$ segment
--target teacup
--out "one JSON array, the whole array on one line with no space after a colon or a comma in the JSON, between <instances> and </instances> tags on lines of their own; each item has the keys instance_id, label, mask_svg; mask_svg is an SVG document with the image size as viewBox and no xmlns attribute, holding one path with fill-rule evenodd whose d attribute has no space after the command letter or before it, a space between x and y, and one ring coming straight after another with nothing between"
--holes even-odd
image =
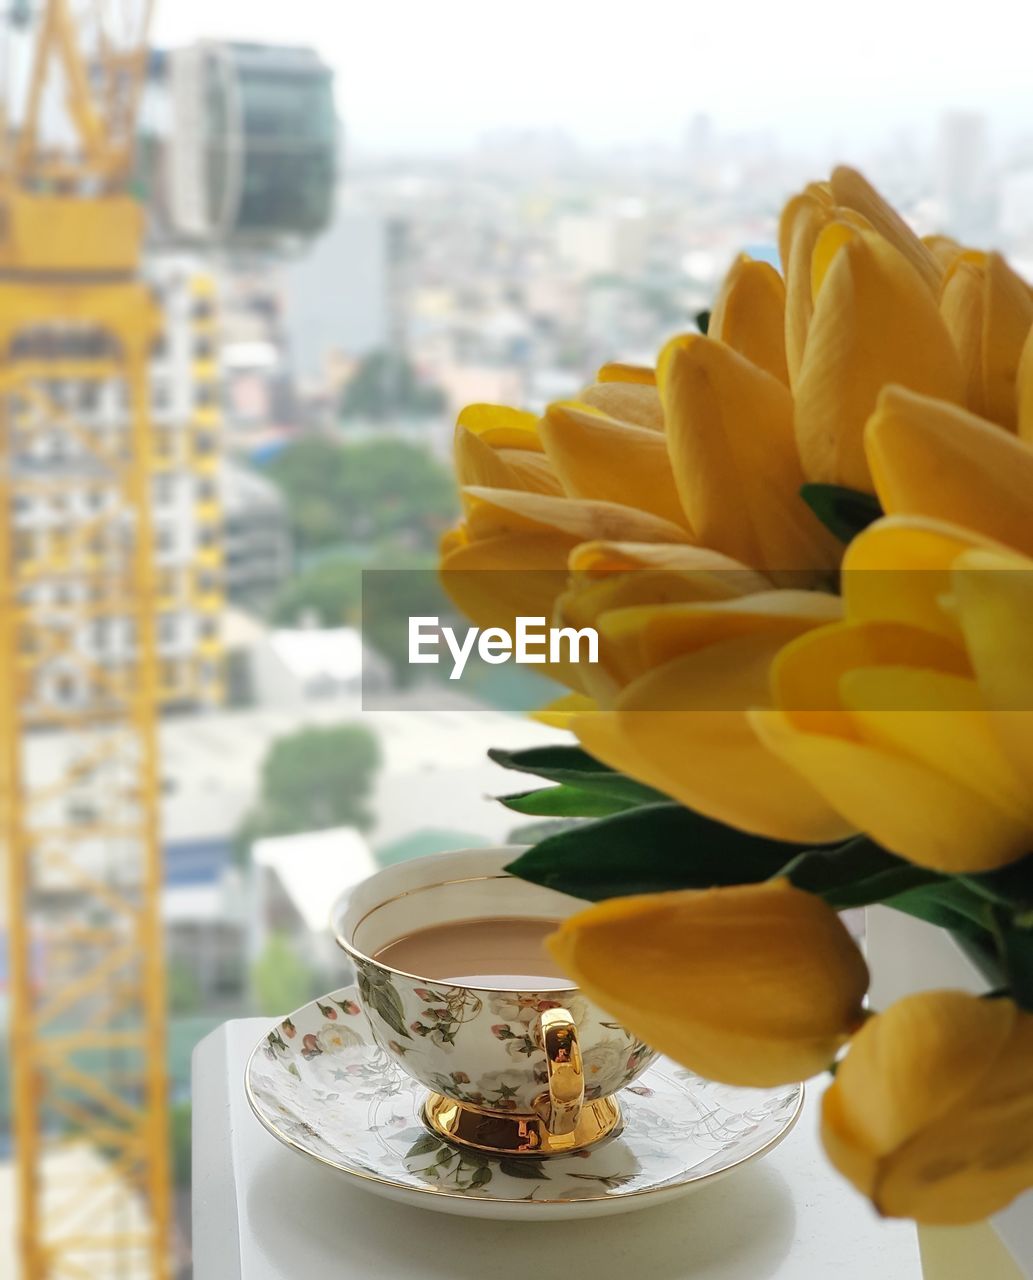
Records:
<instances>
[{"instance_id":1,"label":"teacup","mask_svg":"<svg viewBox=\"0 0 1033 1280\"><path fill-rule=\"evenodd\" d=\"M601 1139L621 1124L615 1093L629 1084L655 1059L653 1051L586 997L575 985L557 979L530 991L500 987L455 985L396 969L372 957L399 938L433 926L489 918L562 919L585 907L583 901L511 876L504 869L521 851L511 846L431 855L383 869L346 892L332 910L336 941L354 962L362 1007L378 1045L410 1076L431 1091L424 1112L428 1126L451 1139L482 1150L541 1155L569 1151Z\"/></svg>"}]
</instances>

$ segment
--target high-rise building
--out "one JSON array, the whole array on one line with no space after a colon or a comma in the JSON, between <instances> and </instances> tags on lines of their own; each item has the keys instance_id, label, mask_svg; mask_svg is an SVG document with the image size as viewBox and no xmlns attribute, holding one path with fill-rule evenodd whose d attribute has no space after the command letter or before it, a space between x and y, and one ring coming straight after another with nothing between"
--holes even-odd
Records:
<instances>
[{"instance_id":1,"label":"high-rise building","mask_svg":"<svg viewBox=\"0 0 1033 1280\"><path fill-rule=\"evenodd\" d=\"M68 563L67 579L55 574L27 589L58 618L69 618L62 656L37 667L33 696L41 708L85 705L98 678L119 680L132 664L137 640L131 618L120 611L119 584L113 580L102 589L76 579L73 568L79 561L102 564L132 532L109 516L115 497L97 451L116 456L130 447L130 411L121 382L96 376L101 338L71 329L33 333L16 339L19 358L33 360L38 375L15 399L12 467L34 483L21 485L14 520L14 550L22 563ZM214 281L186 260L156 263L150 277L164 309L165 330L151 354L150 411L155 443L152 494L160 617L158 627L160 700L164 706L219 705L223 696L219 623L223 601L221 515L218 486L220 416ZM85 591L100 592L96 599L81 598Z\"/></svg>"}]
</instances>

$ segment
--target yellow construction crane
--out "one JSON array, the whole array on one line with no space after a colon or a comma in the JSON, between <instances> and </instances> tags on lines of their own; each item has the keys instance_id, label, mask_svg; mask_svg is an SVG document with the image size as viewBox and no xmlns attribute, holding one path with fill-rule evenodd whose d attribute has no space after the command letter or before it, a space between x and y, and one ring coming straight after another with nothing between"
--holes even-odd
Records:
<instances>
[{"instance_id":1,"label":"yellow construction crane","mask_svg":"<svg viewBox=\"0 0 1033 1280\"><path fill-rule=\"evenodd\" d=\"M170 1202L165 1061L165 1002L160 917L157 613L161 603L152 552L151 485L157 467L149 415L148 359L161 331L160 309L139 274L144 212L129 191L139 98L145 74L150 3L46 0L35 31L34 59L24 103L0 119L0 791L5 895L0 893L9 939L13 1128L23 1280L45 1277L163 1277L169 1275ZM121 630L121 650L98 644L114 628Z\"/></svg>"}]
</instances>

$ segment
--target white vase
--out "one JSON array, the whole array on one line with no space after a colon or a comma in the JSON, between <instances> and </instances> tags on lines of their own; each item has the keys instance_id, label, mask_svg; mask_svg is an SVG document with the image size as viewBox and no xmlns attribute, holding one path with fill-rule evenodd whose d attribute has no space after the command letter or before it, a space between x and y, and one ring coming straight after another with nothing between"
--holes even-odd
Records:
<instances>
[{"instance_id":1,"label":"white vase","mask_svg":"<svg viewBox=\"0 0 1033 1280\"><path fill-rule=\"evenodd\" d=\"M987 980L948 932L884 907L871 907L867 913L867 954L872 975L871 1004L874 1009L884 1008L904 995L923 990L949 988L978 993L989 989ZM970 1228L941 1228L920 1230L924 1271L927 1280L1033 1280L1033 1192L1028 1193L987 1223Z\"/></svg>"}]
</instances>

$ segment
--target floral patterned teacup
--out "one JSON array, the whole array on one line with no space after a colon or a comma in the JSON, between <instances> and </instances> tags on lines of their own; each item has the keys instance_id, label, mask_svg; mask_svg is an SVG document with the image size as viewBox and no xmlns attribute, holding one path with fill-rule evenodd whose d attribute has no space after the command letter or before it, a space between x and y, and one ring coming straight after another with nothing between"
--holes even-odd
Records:
<instances>
[{"instance_id":1,"label":"floral patterned teacup","mask_svg":"<svg viewBox=\"0 0 1033 1280\"><path fill-rule=\"evenodd\" d=\"M377 1043L410 1075L432 1092L425 1113L429 1125L452 1139L487 1150L547 1154L581 1147L613 1131L621 1120L613 1096L643 1071L657 1055L568 982L533 991L454 985L398 970L371 958L390 943L421 928L488 917L561 919L584 907L582 901L510 876L504 869L520 852L512 846L434 855L384 869L348 891L333 908L336 941L354 962L362 1005Z\"/></svg>"}]
</instances>

